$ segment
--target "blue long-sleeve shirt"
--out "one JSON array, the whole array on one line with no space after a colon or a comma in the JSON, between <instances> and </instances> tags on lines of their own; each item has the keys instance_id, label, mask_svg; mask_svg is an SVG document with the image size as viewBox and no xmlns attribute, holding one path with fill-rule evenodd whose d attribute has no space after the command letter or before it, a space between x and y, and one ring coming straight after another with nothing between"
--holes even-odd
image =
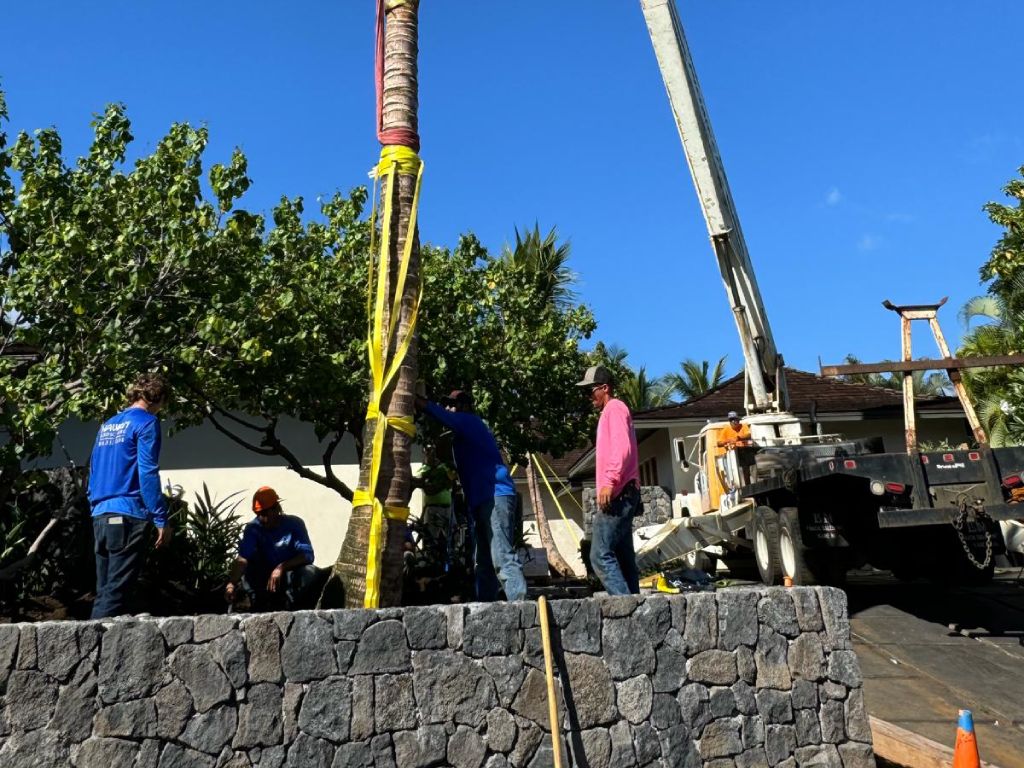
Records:
<instances>
[{"instance_id":1,"label":"blue long-sleeve shirt","mask_svg":"<svg viewBox=\"0 0 1024 768\"><path fill-rule=\"evenodd\" d=\"M167 501L161 490L158 462L161 446L160 426L157 417L142 408L130 407L102 424L97 435L92 452L89 487L89 496L93 517L105 514L119 514L151 521L160 529L167 524Z\"/></svg>"},{"instance_id":2,"label":"blue long-sleeve shirt","mask_svg":"<svg viewBox=\"0 0 1024 768\"><path fill-rule=\"evenodd\" d=\"M272 569L297 555L303 555L306 563L314 563L314 551L305 525L301 518L289 515L281 515L277 527L267 528L261 523L258 517L246 524L238 551L239 556L246 559L248 568L254 568L260 571Z\"/></svg>"},{"instance_id":3,"label":"blue long-sleeve shirt","mask_svg":"<svg viewBox=\"0 0 1024 768\"><path fill-rule=\"evenodd\" d=\"M516 496L515 487L492 434L480 417L473 413L448 411L436 403L428 402L425 409L428 414L451 429L454 433L453 452L459 478L468 503L471 508L497 496Z\"/></svg>"}]
</instances>

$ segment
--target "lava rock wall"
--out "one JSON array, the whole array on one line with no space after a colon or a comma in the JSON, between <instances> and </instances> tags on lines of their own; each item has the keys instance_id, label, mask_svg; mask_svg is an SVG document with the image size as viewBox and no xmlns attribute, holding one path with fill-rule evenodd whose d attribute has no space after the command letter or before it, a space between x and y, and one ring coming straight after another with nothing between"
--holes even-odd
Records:
<instances>
[{"instance_id":1,"label":"lava rock wall","mask_svg":"<svg viewBox=\"0 0 1024 768\"><path fill-rule=\"evenodd\" d=\"M6 768L51 766L161 768L384 767L531 768L553 765L537 603L524 602L387 609L0 625L0 764ZM845 593L831 588L737 589L714 593L554 601L550 608L565 765L593 768L639 766L741 768L761 766L861 768L874 765L858 663L851 647Z\"/></svg>"}]
</instances>

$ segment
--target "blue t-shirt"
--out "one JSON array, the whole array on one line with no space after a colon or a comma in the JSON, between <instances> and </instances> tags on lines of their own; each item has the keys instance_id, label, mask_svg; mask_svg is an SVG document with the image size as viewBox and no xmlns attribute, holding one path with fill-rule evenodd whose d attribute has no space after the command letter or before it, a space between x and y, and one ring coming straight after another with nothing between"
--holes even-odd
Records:
<instances>
[{"instance_id":1,"label":"blue t-shirt","mask_svg":"<svg viewBox=\"0 0 1024 768\"><path fill-rule=\"evenodd\" d=\"M258 517L246 524L239 547L238 555L250 563L270 569L300 554L304 555L308 564L314 561L314 552L304 522L296 516L282 515L278 525L272 529L264 527Z\"/></svg>"},{"instance_id":2,"label":"blue t-shirt","mask_svg":"<svg viewBox=\"0 0 1024 768\"><path fill-rule=\"evenodd\" d=\"M151 519L158 528L167 524L167 501L161 491L158 462L161 446L160 424L156 416L139 407L129 407L102 424L96 437L90 462L89 497L94 517L106 514L119 514L142 519Z\"/></svg>"},{"instance_id":3,"label":"blue t-shirt","mask_svg":"<svg viewBox=\"0 0 1024 768\"><path fill-rule=\"evenodd\" d=\"M427 413L450 428L454 434L452 445L458 475L469 506L473 508L494 497L516 495L515 487L492 434L481 418L474 413L449 411L437 404L429 401L426 406Z\"/></svg>"}]
</instances>

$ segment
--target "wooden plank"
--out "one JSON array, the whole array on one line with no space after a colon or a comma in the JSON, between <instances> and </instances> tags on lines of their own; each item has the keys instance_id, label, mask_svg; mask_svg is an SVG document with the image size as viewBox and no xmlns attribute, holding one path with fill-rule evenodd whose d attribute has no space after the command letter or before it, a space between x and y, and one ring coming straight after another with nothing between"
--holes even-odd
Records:
<instances>
[{"instance_id":1,"label":"wooden plank","mask_svg":"<svg viewBox=\"0 0 1024 768\"><path fill-rule=\"evenodd\" d=\"M1015 355L983 356L962 358L948 357L933 359L923 359L907 361L890 361L875 363L820 365L821 376L836 376L853 374L897 372L905 372L919 370L954 370L967 368L990 367L1005 365L1024 365L1024 354L1013 354Z\"/></svg>"},{"instance_id":2,"label":"wooden plank","mask_svg":"<svg viewBox=\"0 0 1024 768\"><path fill-rule=\"evenodd\" d=\"M869 720L876 756L906 768L949 768L952 764L954 752L952 748L943 745L881 719L869 715ZM982 761L982 768L999 768L993 764ZM955 723L950 728L954 733Z\"/></svg>"}]
</instances>

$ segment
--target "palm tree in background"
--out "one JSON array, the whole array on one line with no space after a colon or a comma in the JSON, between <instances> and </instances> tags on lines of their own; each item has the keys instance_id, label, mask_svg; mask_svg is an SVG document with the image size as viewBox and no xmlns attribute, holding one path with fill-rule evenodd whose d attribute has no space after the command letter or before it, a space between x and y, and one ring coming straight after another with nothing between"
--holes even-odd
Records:
<instances>
[{"instance_id":1,"label":"palm tree in background","mask_svg":"<svg viewBox=\"0 0 1024 768\"><path fill-rule=\"evenodd\" d=\"M546 236L541 236L539 225L535 223L534 228L522 234L516 228L514 248L505 247L502 257L525 276L536 292L550 308L561 311L569 308L576 296L572 286L577 276L567 267L572 247L567 241L559 244L556 230L553 226ZM553 538L536 470L533 455L527 455L524 468L528 492L537 523L539 537L547 555L549 567L562 577L570 577L574 575L572 568L559 551Z\"/></svg>"},{"instance_id":2,"label":"palm tree in background","mask_svg":"<svg viewBox=\"0 0 1024 768\"><path fill-rule=\"evenodd\" d=\"M718 387L725 378L725 367L727 356L723 355L712 368L708 360L703 360L699 362L689 358L680 363L680 372L667 374L663 378L664 386L670 394L674 394L684 401L706 393Z\"/></svg>"},{"instance_id":3,"label":"palm tree in background","mask_svg":"<svg viewBox=\"0 0 1024 768\"><path fill-rule=\"evenodd\" d=\"M671 390L667 388L661 379L647 377L645 366L641 366L636 372L629 371L621 380L615 390L615 394L634 412L664 405L670 402Z\"/></svg>"},{"instance_id":4,"label":"palm tree in background","mask_svg":"<svg viewBox=\"0 0 1024 768\"><path fill-rule=\"evenodd\" d=\"M1024 297L1024 275L1015 275L1005 279L1002 285L1003 292L971 298L960 311L959 318L967 331L956 354L963 357L1018 354L1024 347L1024 309L1018 307L1023 303L1013 297ZM1019 443L1024 436L1020 418L1011 402L1020 402L1024 389L1024 376L1016 368L1002 367L963 370L963 378L969 394L976 403L979 418L988 435L990 443L997 447ZM979 319L990 321L970 327L972 322Z\"/></svg>"},{"instance_id":5,"label":"palm tree in background","mask_svg":"<svg viewBox=\"0 0 1024 768\"><path fill-rule=\"evenodd\" d=\"M576 280L576 275L568 266L571 249L570 243L566 241L559 244L556 230L553 226L546 236L541 236L539 225L535 223L534 228L522 234L516 228L514 248L505 247L503 257L516 267L520 267L532 278L535 288L551 305L560 310L568 308L576 299L576 294L572 287Z\"/></svg>"},{"instance_id":6,"label":"palm tree in background","mask_svg":"<svg viewBox=\"0 0 1024 768\"><path fill-rule=\"evenodd\" d=\"M912 371L915 396L938 397L947 395L952 387L946 373L937 371ZM902 390L902 374L867 373L842 375L836 378L847 383L860 384L894 390ZM861 364L861 360L853 354L847 354L845 358L846 363L852 365Z\"/></svg>"}]
</instances>

